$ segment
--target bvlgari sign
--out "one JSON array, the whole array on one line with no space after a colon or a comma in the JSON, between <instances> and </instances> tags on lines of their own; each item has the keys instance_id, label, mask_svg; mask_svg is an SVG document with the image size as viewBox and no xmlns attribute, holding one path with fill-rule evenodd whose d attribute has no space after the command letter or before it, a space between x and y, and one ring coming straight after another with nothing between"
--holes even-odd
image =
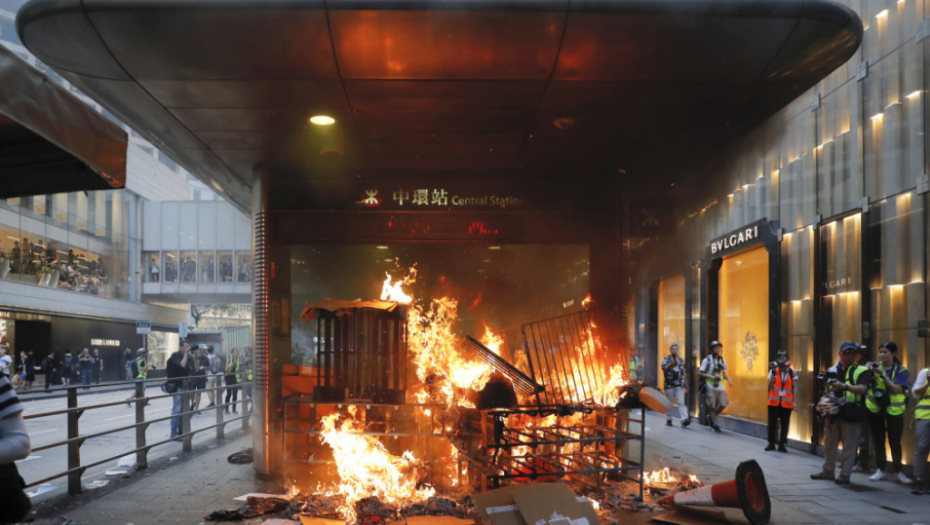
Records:
<instances>
[{"instance_id":1,"label":"bvlgari sign","mask_svg":"<svg viewBox=\"0 0 930 525\"><path fill-rule=\"evenodd\" d=\"M737 231L721 238L711 241L711 253L715 254L719 252L731 249L750 242L759 240L759 225L757 224Z\"/></svg>"}]
</instances>

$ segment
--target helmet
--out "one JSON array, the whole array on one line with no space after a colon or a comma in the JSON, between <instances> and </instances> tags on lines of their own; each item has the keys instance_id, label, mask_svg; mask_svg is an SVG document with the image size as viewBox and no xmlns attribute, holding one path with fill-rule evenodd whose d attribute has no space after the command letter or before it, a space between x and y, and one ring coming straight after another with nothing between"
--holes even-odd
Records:
<instances>
[{"instance_id":1,"label":"helmet","mask_svg":"<svg viewBox=\"0 0 930 525\"><path fill-rule=\"evenodd\" d=\"M139 355L147 353L147 349L145 348L140 348L137 350L137 354L139 354Z\"/></svg>"},{"instance_id":2,"label":"helmet","mask_svg":"<svg viewBox=\"0 0 930 525\"><path fill-rule=\"evenodd\" d=\"M719 346L722 347L723 345L719 341L715 340L710 343L709 348L712 349L715 347Z\"/></svg>"},{"instance_id":3,"label":"helmet","mask_svg":"<svg viewBox=\"0 0 930 525\"><path fill-rule=\"evenodd\" d=\"M822 416L838 415L840 411L840 406L834 398L827 396L823 396L816 405L816 411Z\"/></svg>"}]
</instances>

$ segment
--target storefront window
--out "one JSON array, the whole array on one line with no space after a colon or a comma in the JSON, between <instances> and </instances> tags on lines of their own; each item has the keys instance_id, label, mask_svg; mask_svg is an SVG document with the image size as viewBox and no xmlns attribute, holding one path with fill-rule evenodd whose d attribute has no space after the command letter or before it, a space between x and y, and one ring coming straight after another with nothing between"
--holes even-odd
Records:
<instances>
[{"instance_id":1,"label":"storefront window","mask_svg":"<svg viewBox=\"0 0 930 525\"><path fill-rule=\"evenodd\" d=\"M237 252L237 264L235 269L237 282L251 282L252 268L252 259L251 252Z\"/></svg>"},{"instance_id":2,"label":"storefront window","mask_svg":"<svg viewBox=\"0 0 930 525\"><path fill-rule=\"evenodd\" d=\"M209 283L215 282L216 270L215 252L211 251L199 251L200 261L200 282Z\"/></svg>"},{"instance_id":3,"label":"storefront window","mask_svg":"<svg viewBox=\"0 0 930 525\"><path fill-rule=\"evenodd\" d=\"M177 283L179 278L180 262L178 258L178 252L174 251L170 251L168 252L164 252L162 275L163 281L169 283Z\"/></svg>"},{"instance_id":4,"label":"storefront window","mask_svg":"<svg viewBox=\"0 0 930 525\"><path fill-rule=\"evenodd\" d=\"M226 251L218 252L219 266L219 282L229 283L233 282L235 269L234 268L232 252Z\"/></svg>"},{"instance_id":5,"label":"storefront window","mask_svg":"<svg viewBox=\"0 0 930 525\"><path fill-rule=\"evenodd\" d=\"M719 274L719 339L723 345L723 355L729 368L728 375L733 380L733 387L728 389L730 403L725 414L761 422L767 422L766 396L769 355L769 296L768 252L762 247L724 259Z\"/></svg>"},{"instance_id":6,"label":"storefront window","mask_svg":"<svg viewBox=\"0 0 930 525\"><path fill-rule=\"evenodd\" d=\"M658 299L658 347L655 355L651 358L654 363L660 364L664 356L668 354L671 344L678 344L680 356L686 356L685 341L685 278L681 275L663 279L659 282ZM660 365L657 369L657 376L658 384L662 386L663 374Z\"/></svg>"},{"instance_id":7,"label":"storefront window","mask_svg":"<svg viewBox=\"0 0 930 525\"><path fill-rule=\"evenodd\" d=\"M195 282L197 278L197 254L193 251L182 251L180 254L180 278L181 282Z\"/></svg>"}]
</instances>

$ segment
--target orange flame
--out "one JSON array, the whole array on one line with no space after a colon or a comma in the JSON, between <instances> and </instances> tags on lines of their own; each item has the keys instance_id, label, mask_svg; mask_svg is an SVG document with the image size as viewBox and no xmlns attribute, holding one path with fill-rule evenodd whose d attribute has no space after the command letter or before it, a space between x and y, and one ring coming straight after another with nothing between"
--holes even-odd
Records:
<instances>
[{"instance_id":1,"label":"orange flame","mask_svg":"<svg viewBox=\"0 0 930 525\"><path fill-rule=\"evenodd\" d=\"M345 500L336 507L347 523L356 522L355 504L364 498L375 496L387 504L400 505L424 500L435 495L435 490L431 487L417 488L419 462L409 450L401 456L392 455L375 437L360 434L364 429L364 424L354 419L357 409L353 406L348 406L348 418L341 418L337 413L321 418L321 440L332 448L340 481L328 487L317 486L316 494L328 497L341 496Z\"/></svg>"},{"instance_id":2,"label":"orange flame","mask_svg":"<svg viewBox=\"0 0 930 525\"><path fill-rule=\"evenodd\" d=\"M503 339L500 335L496 334L485 324L485 333L481 339L481 343L493 352L499 356L501 355L501 349L504 343Z\"/></svg>"},{"instance_id":3,"label":"orange flame","mask_svg":"<svg viewBox=\"0 0 930 525\"><path fill-rule=\"evenodd\" d=\"M588 293L586 297L583 299L581 304L583 308L583 309L588 310L593 303L593 301L590 293Z\"/></svg>"},{"instance_id":4,"label":"orange flame","mask_svg":"<svg viewBox=\"0 0 930 525\"><path fill-rule=\"evenodd\" d=\"M414 266L408 269L407 275L397 281L393 281L390 273L386 272L386 278L382 285L381 301L390 301L402 304L413 304L414 298L404 291L403 287L408 286L415 282L417 273L416 267Z\"/></svg>"}]
</instances>

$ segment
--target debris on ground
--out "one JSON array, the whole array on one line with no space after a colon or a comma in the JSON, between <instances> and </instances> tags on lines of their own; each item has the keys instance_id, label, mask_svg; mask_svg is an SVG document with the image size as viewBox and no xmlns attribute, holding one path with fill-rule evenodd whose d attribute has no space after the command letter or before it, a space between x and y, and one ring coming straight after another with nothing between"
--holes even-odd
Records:
<instances>
[{"instance_id":1,"label":"debris on ground","mask_svg":"<svg viewBox=\"0 0 930 525\"><path fill-rule=\"evenodd\" d=\"M253 462L253 448L248 448L232 454L228 458L228 462L234 464L248 464Z\"/></svg>"},{"instance_id":2,"label":"debris on ground","mask_svg":"<svg viewBox=\"0 0 930 525\"><path fill-rule=\"evenodd\" d=\"M287 499L274 497L266 498L248 497L245 505L237 509L212 511L209 515L204 517L204 521L237 521L258 516L280 512L288 508L289 502Z\"/></svg>"}]
</instances>

